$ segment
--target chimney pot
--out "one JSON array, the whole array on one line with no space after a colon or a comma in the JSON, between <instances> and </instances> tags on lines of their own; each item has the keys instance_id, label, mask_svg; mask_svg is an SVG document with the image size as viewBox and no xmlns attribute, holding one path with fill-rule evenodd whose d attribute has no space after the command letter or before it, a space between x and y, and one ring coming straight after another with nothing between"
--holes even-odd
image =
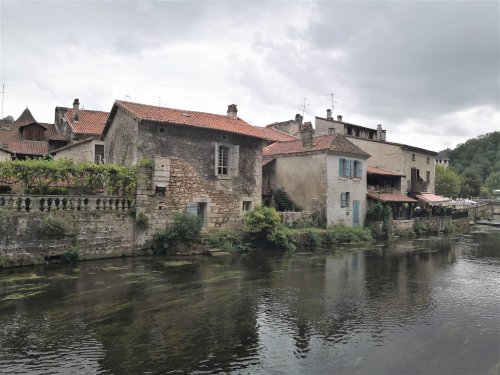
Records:
<instances>
[{"instance_id":1,"label":"chimney pot","mask_svg":"<svg viewBox=\"0 0 500 375\"><path fill-rule=\"evenodd\" d=\"M327 109L327 118L328 120L332 119L332 114L331 109Z\"/></svg>"},{"instance_id":2,"label":"chimney pot","mask_svg":"<svg viewBox=\"0 0 500 375\"><path fill-rule=\"evenodd\" d=\"M342 122L342 116L341 115L337 115L337 120L338 122Z\"/></svg>"},{"instance_id":3,"label":"chimney pot","mask_svg":"<svg viewBox=\"0 0 500 375\"><path fill-rule=\"evenodd\" d=\"M79 99L77 98L75 98L73 104L73 120L75 121L79 121L79 104L80 106Z\"/></svg>"},{"instance_id":4,"label":"chimney pot","mask_svg":"<svg viewBox=\"0 0 500 375\"><path fill-rule=\"evenodd\" d=\"M227 115L232 118L235 119L237 119L237 105L235 104L230 104L228 107L227 111Z\"/></svg>"}]
</instances>

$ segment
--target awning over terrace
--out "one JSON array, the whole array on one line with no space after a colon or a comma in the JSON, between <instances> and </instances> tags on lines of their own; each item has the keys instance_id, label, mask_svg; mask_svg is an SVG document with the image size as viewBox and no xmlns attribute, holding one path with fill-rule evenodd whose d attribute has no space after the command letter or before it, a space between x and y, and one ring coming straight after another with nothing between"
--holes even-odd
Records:
<instances>
[{"instance_id":1,"label":"awning over terrace","mask_svg":"<svg viewBox=\"0 0 500 375\"><path fill-rule=\"evenodd\" d=\"M437 195L430 193L420 193L415 195L415 198L421 202L424 203L428 204L432 206L439 206L446 205L450 202L450 198L448 198Z\"/></svg>"},{"instance_id":2,"label":"awning over terrace","mask_svg":"<svg viewBox=\"0 0 500 375\"><path fill-rule=\"evenodd\" d=\"M383 168L379 167L375 167L369 166L367 168L367 174L380 175L384 176L401 177L406 177L405 175L398 172Z\"/></svg>"},{"instance_id":3,"label":"awning over terrace","mask_svg":"<svg viewBox=\"0 0 500 375\"><path fill-rule=\"evenodd\" d=\"M370 198L383 202L389 202L410 203L417 203L418 201L414 199L407 196L401 194L387 193L367 192L367 196Z\"/></svg>"}]
</instances>

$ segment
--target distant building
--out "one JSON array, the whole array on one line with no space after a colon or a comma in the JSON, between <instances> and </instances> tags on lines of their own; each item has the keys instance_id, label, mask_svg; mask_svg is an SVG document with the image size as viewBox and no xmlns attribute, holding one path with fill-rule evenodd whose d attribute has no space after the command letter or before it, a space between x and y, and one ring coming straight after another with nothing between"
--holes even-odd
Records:
<instances>
[{"instance_id":1,"label":"distant building","mask_svg":"<svg viewBox=\"0 0 500 375\"><path fill-rule=\"evenodd\" d=\"M444 151L440 151L436 157L436 165L440 165L444 167L444 168L448 168L449 164L449 155L447 150L442 150Z\"/></svg>"},{"instance_id":2,"label":"distant building","mask_svg":"<svg viewBox=\"0 0 500 375\"><path fill-rule=\"evenodd\" d=\"M43 123L36 121L28 108L26 108L17 120L13 121L10 116L1 121L0 132L0 158L7 159L22 159L45 156L49 155L50 151L68 144L68 138L63 134L58 131L54 124Z\"/></svg>"},{"instance_id":3,"label":"distant building","mask_svg":"<svg viewBox=\"0 0 500 375\"><path fill-rule=\"evenodd\" d=\"M263 153L265 165L263 171L264 178L274 191L285 192L300 209L307 211L319 211L327 225L340 224L348 226L363 226L366 209L366 161L370 155L351 142L340 133L333 133L314 137L311 122L302 123L302 117L297 114L295 122L298 126L300 139L274 143L264 148Z\"/></svg>"}]
</instances>

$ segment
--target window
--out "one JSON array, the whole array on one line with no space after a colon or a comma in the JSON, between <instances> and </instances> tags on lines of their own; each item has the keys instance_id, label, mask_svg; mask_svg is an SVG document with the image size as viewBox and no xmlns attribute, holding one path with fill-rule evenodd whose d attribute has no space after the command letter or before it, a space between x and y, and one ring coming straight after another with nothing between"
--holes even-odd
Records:
<instances>
[{"instance_id":1,"label":"window","mask_svg":"<svg viewBox=\"0 0 500 375\"><path fill-rule=\"evenodd\" d=\"M94 152L94 163L99 164L104 162L104 145L95 145Z\"/></svg>"},{"instance_id":2,"label":"window","mask_svg":"<svg viewBox=\"0 0 500 375\"><path fill-rule=\"evenodd\" d=\"M339 158L339 177L350 178L362 178L362 162L361 162L357 160L354 161L341 158L340 160Z\"/></svg>"},{"instance_id":3,"label":"window","mask_svg":"<svg viewBox=\"0 0 500 375\"><path fill-rule=\"evenodd\" d=\"M358 178L362 178L362 163L359 161L357 160L353 162L354 170L354 176L352 177Z\"/></svg>"},{"instance_id":4,"label":"window","mask_svg":"<svg viewBox=\"0 0 500 375\"><path fill-rule=\"evenodd\" d=\"M342 193L341 194L341 208L349 207L350 195L350 193L348 192L344 192Z\"/></svg>"},{"instance_id":5,"label":"window","mask_svg":"<svg viewBox=\"0 0 500 375\"><path fill-rule=\"evenodd\" d=\"M252 202L250 201L243 201L242 204L242 210L245 212L252 210L251 209Z\"/></svg>"},{"instance_id":6,"label":"window","mask_svg":"<svg viewBox=\"0 0 500 375\"><path fill-rule=\"evenodd\" d=\"M430 157L427 157L427 164L430 164Z\"/></svg>"},{"instance_id":7,"label":"window","mask_svg":"<svg viewBox=\"0 0 500 375\"><path fill-rule=\"evenodd\" d=\"M341 158L340 160L339 158L339 177L345 177L345 166L346 160Z\"/></svg>"},{"instance_id":8,"label":"window","mask_svg":"<svg viewBox=\"0 0 500 375\"><path fill-rule=\"evenodd\" d=\"M426 182L429 183L430 183L430 171L426 171Z\"/></svg>"},{"instance_id":9,"label":"window","mask_svg":"<svg viewBox=\"0 0 500 375\"><path fill-rule=\"evenodd\" d=\"M414 154L412 154L412 161L415 161L416 159L416 155Z\"/></svg>"},{"instance_id":10,"label":"window","mask_svg":"<svg viewBox=\"0 0 500 375\"><path fill-rule=\"evenodd\" d=\"M225 146L219 146L218 151L217 171L218 175L229 175L229 147Z\"/></svg>"}]
</instances>

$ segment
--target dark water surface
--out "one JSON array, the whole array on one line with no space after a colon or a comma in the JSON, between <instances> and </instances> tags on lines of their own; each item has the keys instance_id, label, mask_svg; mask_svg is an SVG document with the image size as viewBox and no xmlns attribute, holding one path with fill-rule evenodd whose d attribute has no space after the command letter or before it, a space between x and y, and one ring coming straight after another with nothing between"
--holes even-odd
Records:
<instances>
[{"instance_id":1,"label":"dark water surface","mask_svg":"<svg viewBox=\"0 0 500 375\"><path fill-rule=\"evenodd\" d=\"M0 373L47 374L165 374L172 373L313 374L500 374L500 231L483 226L464 236L406 241L311 254L253 254L249 256L178 258L144 258L86 262L71 266L54 265L46 267L0 271Z\"/></svg>"}]
</instances>

